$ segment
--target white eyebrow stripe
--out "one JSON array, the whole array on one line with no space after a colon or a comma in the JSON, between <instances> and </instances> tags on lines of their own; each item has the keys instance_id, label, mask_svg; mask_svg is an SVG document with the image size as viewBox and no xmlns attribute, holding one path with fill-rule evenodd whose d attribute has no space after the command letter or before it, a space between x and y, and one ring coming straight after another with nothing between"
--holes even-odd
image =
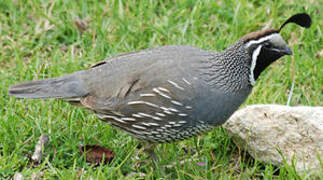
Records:
<instances>
[{"instance_id":1,"label":"white eyebrow stripe","mask_svg":"<svg viewBox=\"0 0 323 180\"><path fill-rule=\"evenodd\" d=\"M279 35L278 33L273 33L273 34L266 36L256 40L252 40L248 42L245 46L247 48L253 44L260 44L258 43L266 41L276 36L280 36Z\"/></svg>"},{"instance_id":2,"label":"white eyebrow stripe","mask_svg":"<svg viewBox=\"0 0 323 180\"><path fill-rule=\"evenodd\" d=\"M257 59L259 54L260 54L260 51L262 47L261 45L257 47L254 51L252 55L252 61L251 65L249 78L251 85L254 85L255 84L254 71L256 64Z\"/></svg>"}]
</instances>

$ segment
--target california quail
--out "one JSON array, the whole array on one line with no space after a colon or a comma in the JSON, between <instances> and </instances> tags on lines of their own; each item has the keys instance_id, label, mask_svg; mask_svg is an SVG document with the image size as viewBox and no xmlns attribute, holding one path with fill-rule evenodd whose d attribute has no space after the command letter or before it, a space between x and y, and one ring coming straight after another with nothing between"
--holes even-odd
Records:
<instances>
[{"instance_id":1,"label":"california quail","mask_svg":"<svg viewBox=\"0 0 323 180\"><path fill-rule=\"evenodd\" d=\"M148 142L171 142L184 139L198 135L224 123L245 100L250 93L255 82L263 70L276 60L285 55L291 55L292 53L279 33L286 24L292 22L307 28L311 26L311 20L308 14L296 14L288 19L278 30L266 29L248 34L227 49L221 52L206 51L195 47L179 45L167 46L149 49L120 55L101 62L86 70L73 73L56 78L32 81L14 85L9 88L9 95L21 98L59 98L92 110L101 120L119 128L139 139Z\"/></svg>"}]
</instances>

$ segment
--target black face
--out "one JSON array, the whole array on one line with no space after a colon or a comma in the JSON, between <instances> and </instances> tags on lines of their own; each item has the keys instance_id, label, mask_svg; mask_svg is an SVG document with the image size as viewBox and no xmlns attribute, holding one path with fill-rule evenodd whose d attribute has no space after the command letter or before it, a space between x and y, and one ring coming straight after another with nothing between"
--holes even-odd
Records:
<instances>
[{"instance_id":1,"label":"black face","mask_svg":"<svg viewBox=\"0 0 323 180\"><path fill-rule=\"evenodd\" d=\"M281 57L285 55L292 55L292 53L288 47L287 46L282 48L283 47L277 47L273 46L273 44L269 42L264 42L260 45L262 46L259 54L257 60L256 65L254 71L254 76L255 80L258 78L262 71L263 71L272 63L277 60Z\"/></svg>"},{"instance_id":2,"label":"black face","mask_svg":"<svg viewBox=\"0 0 323 180\"><path fill-rule=\"evenodd\" d=\"M259 55L258 56L256 65L254 71L254 77L256 81L263 70L264 71L266 67L267 67L272 63L277 60L281 57L285 55L276 51L274 51L269 48L263 47L261 50Z\"/></svg>"}]
</instances>

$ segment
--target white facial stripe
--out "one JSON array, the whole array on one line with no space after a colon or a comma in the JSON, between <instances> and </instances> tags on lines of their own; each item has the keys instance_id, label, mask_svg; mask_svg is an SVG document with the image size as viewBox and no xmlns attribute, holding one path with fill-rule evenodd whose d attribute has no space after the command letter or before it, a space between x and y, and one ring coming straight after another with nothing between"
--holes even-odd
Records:
<instances>
[{"instance_id":1,"label":"white facial stripe","mask_svg":"<svg viewBox=\"0 0 323 180\"><path fill-rule=\"evenodd\" d=\"M270 39L276 39L281 41L284 42L281 37L279 33L273 33L273 34L266 36L256 40L252 40L248 42L245 46L247 48L251 46L253 44L258 44L262 42L266 41Z\"/></svg>"},{"instance_id":2,"label":"white facial stripe","mask_svg":"<svg viewBox=\"0 0 323 180\"><path fill-rule=\"evenodd\" d=\"M249 78L251 85L254 85L255 84L254 71L256 64L258 56L260 53L262 46L260 46L262 45L258 46L255 50L252 55L252 61L251 65Z\"/></svg>"}]
</instances>

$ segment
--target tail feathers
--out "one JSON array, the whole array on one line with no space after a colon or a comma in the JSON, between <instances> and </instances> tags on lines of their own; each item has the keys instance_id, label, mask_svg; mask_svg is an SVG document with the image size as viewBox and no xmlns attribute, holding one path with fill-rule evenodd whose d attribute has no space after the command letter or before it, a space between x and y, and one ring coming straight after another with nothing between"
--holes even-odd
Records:
<instances>
[{"instance_id":1,"label":"tail feathers","mask_svg":"<svg viewBox=\"0 0 323 180\"><path fill-rule=\"evenodd\" d=\"M82 80L78 76L78 74L73 74L67 75L57 78L47 79L21 83L13 85L14 86L9 87L9 94L16 97L23 98L65 98L80 97L85 96L88 92L85 85Z\"/></svg>"}]
</instances>

